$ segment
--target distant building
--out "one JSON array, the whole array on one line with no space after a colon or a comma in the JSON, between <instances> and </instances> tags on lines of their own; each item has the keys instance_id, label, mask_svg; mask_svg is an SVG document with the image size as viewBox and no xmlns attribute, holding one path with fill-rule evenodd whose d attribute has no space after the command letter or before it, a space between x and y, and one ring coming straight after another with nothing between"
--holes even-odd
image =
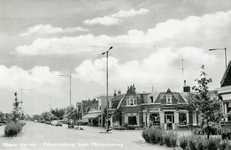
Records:
<instances>
[{"instance_id":1,"label":"distant building","mask_svg":"<svg viewBox=\"0 0 231 150\"><path fill-rule=\"evenodd\" d=\"M90 108L89 106L93 105L94 104L98 102L94 99L95 100L89 100L91 99L87 100L82 100L82 102L77 102L76 105L77 112L81 114L81 119L79 119L85 121L83 122L87 122L89 121L85 118L83 117L89 112Z\"/></svg>"},{"instance_id":2,"label":"distant building","mask_svg":"<svg viewBox=\"0 0 231 150\"><path fill-rule=\"evenodd\" d=\"M230 61L226 69L222 79L220 83L221 87L216 90L218 90L218 94L221 101L222 100L221 106L221 110L225 116L231 111L231 61ZM225 117L225 121L231 121L231 117Z\"/></svg>"},{"instance_id":3,"label":"distant building","mask_svg":"<svg viewBox=\"0 0 231 150\"><path fill-rule=\"evenodd\" d=\"M91 125L93 125L93 119L94 121L94 125L100 126L104 126L105 120L104 121L105 112L105 108L107 104L107 96L105 95L96 95L93 100L83 100L82 102L78 102L77 104L77 108L79 108L79 112L81 112L82 116L82 120L83 122L87 122ZM109 100L114 96L109 95L108 97L108 101Z\"/></svg>"}]
</instances>

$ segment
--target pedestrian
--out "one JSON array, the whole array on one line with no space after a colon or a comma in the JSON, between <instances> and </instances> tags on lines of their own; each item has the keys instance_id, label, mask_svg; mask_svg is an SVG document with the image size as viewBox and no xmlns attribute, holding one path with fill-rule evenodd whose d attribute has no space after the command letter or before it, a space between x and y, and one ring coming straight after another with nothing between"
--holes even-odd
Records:
<instances>
[{"instance_id":1,"label":"pedestrian","mask_svg":"<svg viewBox=\"0 0 231 150\"><path fill-rule=\"evenodd\" d=\"M167 130L171 129L170 128L170 121L171 120L167 119Z\"/></svg>"},{"instance_id":2,"label":"pedestrian","mask_svg":"<svg viewBox=\"0 0 231 150\"><path fill-rule=\"evenodd\" d=\"M111 120L107 119L107 131L108 131L112 130L110 128L110 121Z\"/></svg>"}]
</instances>

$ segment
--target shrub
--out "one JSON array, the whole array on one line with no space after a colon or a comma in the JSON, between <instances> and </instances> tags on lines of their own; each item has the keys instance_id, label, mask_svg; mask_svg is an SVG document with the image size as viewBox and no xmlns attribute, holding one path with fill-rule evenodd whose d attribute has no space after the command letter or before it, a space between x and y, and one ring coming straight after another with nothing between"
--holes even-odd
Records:
<instances>
[{"instance_id":1,"label":"shrub","mask_svg":"<svg viewBox=\"0 0 231 150\"><path fill-rule=\"evenodd\" d=\"M172 137L168 136L168 134L164 134L163 139L164 144L168 147L171 147L171 142L170 138Z\"/></svg>"},{"instance_id":2,"label":"shrub","mask_svg":"<svg viewBox=\"0 0 231 150\"><path fill-rule=\"evenodd\" d=\"M145 130L142 132L142 136L146 142L150 143L150 142L147 130Z\"/></svg>"},{"instance_id":3,"label":"shrub","mask_svg":"<svg viewBox=\"0 0 231 150\"><path fill-rule=\"evenodd\" d=\"M14 122L10 122L6 124L8 125L6 126L4 131L6 136L12 136L16 135L20 132L21 132L23 125L23 124L19 122L15 123Z\"/></svg>"},{"instance_id":4,"label":"shrub","mask_svg":"<svg viewBox=\"0 0 231 150\"><path fill-rule=\"evenodd\" d=\"M167 136L171 137L170 138L171 147L176 147L177 143L177 134L172 132L168 133L167 132Z\"/></svg>"},{"instance_id":5,"label":"shrub","mask_svg":"<svg viewBox=\"0 0 231 150\"><path fill-rule=\"evenodd\" d=\"M177 134L172 132L166 132L160 128L154 128L153 127L143 130L142 135L142 136L146 142L156 144L164 145L164 144L168 147L176 147L177 143Z\"/></svg>"},{"instance_id":6,"label":"shrub","mask_svg":"<svg viewBox=\"0 0 231 150\"><path fill-rule=\"evenodd\" d=\"M229 140L224 140L220 142L219 145L219 149L222 150L227 150L231 149L231 143L230 145Z\"/></svg>"},{"instance_id":7,"label":"shrub","mask_svg":"<svg viewBox=\"0 0 231 150\"><path fill-rule=\"evenodd\" d=\"M198 150L204 150L204 143L207 139L200 137L199 137L195 138L194 142L195 140L195 145L197 149Z\"/></svg>"},{"instance_id":8,"label":"shrub","mask_svg":"<svg viewBox=\"0 0 231 150\"><path fill-rule=\"evenodd\" d=\"M210 138L209 140L207 139L201 140L203 141L202 145L203 143L203 147L204 149L213 150L217 150L219 147L220 139L216 138Z\"/></svg>"},{"instance_id":9,"label":"shrub","mask_svg":"<svg viewBox=\"0 0 231 150\"><path fill-rule=\"evenodd\" d=\"M230 150L231 148L231 144L229 143L227 143L226 148L223 150Z\"/></svg>"},{"instance_id":10,"label":"shrub","mask_svg":"<svg viewBox=\"0 0 231 150\"><path fill-rule=\"evenodd\" d=\"M156 128L150 128L147 130L149 139L151 143L156 144L160 143L162 140L162 136L164 131L160 130L162 129Z\"/></svg>"},{"instance_id":11,"label":"shrub","mask_svg":"<svg viewBox=\"0 0 231 150\"><path fill-rule=\"evenodd\" d=\"M193 136L192 136L188 138L188 146L190 149L191 150L197 150L196 145L197 141L195 137Z\"/></svg>"},{"instance_id":12,"label":"shrub","mask_svg":"<svg viewBox=\"0 0 231 150\"><path fill-rule=\"evenodd\" d=\"M179 146L183 149L185 149L187 146L187 139L184 135L183 137L179 138Z\"/></svg>"}]
</instances>

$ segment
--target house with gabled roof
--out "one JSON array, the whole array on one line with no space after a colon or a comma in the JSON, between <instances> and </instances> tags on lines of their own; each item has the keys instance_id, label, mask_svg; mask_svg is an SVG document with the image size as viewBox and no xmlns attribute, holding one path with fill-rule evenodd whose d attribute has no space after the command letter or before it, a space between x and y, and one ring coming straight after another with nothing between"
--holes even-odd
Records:
<instances>
[{"instance_id":1,"label":"house with gabled roof","mask_svg":"<svg viewBox=\"0 0 231 150\"><path fill-rule=\"evenodd\" d=\"M190 123L189 118L189 112L186 108L182 107L187 103L186 97L187 93L172 92L169 88L167 91L158 93L157 92L149 94L146 102L142 104L143 108L143 123L144 121L146 127L151 126L158 126L165 129L177 129L180 127L187 127Z\"/></svg>"},{"instance_id":2,"label":"house with gabled roof","mask_svg":"<svg viewBox=\"0 0 231 150\"><path fill-rule=\"evenodd\" d=\"M141 93L137 93L134 84L128 88L127 93L118 95L111 99L109 106L109 113L111 117L112 127L122 126L127 125L139 128L153 126L160 127L164 129L171 129L188 128L193 125L198 126L198 114L196 114L196 111L188 111L186 107L183 107L187 104L187 100L189 92L173 92L169 89L165 92Z\"/></svg>"},{"instance_id":3,"label":"house with gabled roof","mask_svg":"<svg viewBox=\"0 0 231 150\"><path fill-rule=\"evenodd\" d=\"M100 95L95 96L93 100L83 100L82 103L78 103L76 104L80 105L80 110L78 111L82 112L82 121L84 122L88 122L89 125L102 126L104 126L105 122L105 116L104 112L107 102L107 96L102 94ZM111 95L109 95L108 97L109 101L113 96Z\"/></svg>"},{"instance_id":4,"label":"house with gabled roof","mask_svg":"<svg viewBox=\"0 0 231 150\"><path fill-rule=\"evenodd\" d=\"M220 83L220 85L221 87L216 90L218 90L218 94L221 101L222 101L221 104L221 111L223 112L224 116L228 116L227 115L230 111L231 113L231 61L229 61L229 63L227 67ZM231 121L231 117L226 117L225 120L226 121Z\"/></svg>"},{"instance_id":5,"label":"house with gabled roof","mask_svg":"<svg viewBox=\"0 0 231 150\"><path fill-rule=\"evenodd\" d=\"M113 126L119 126L130 125L136 127L141 127L143 126L142 109L142 104L144 100L144 97L148 97L146 96L150 93L146 93L138 94L134 85L130 85L132 86L128 87L127 92L124 94L122 94L118 95L111 99L109 106L109 113L111 116L112 127Z\"/></svg>"}]
</instances>

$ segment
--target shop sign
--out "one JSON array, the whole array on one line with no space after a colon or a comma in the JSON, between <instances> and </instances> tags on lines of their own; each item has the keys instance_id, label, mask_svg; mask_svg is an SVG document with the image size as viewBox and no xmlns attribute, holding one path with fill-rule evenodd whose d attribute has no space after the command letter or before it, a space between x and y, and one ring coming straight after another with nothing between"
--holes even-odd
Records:
<instances>
[{"instance_id":1,"label":"shop sign","mask_svg":"<svg viewBox=\"0 0 231 150\"><path fill-rule=\"evenodd\" d=\"M130 113L126 115L130 116L134 116L138 114L135 113Z\"/></svg>"},{"instance_id":2,"label":"shop sign","mask_svg":"<svg viewBox=\"0 0 231 150\"><path fill-rule=\"evenodd\" d=\"M176 106L163 106L163 109L176 109Z\"/></svg>"},{"instance_id":3,"label":"shop sign","mask_svg":"<svg viewBox=\"0 0 231 150\"><path fill-rule=\"evenodd\" d=\"M225 122L220 122L221 124L221 126L231 126L231 122L229 121Z\"/></svg>"}]
</instances>

